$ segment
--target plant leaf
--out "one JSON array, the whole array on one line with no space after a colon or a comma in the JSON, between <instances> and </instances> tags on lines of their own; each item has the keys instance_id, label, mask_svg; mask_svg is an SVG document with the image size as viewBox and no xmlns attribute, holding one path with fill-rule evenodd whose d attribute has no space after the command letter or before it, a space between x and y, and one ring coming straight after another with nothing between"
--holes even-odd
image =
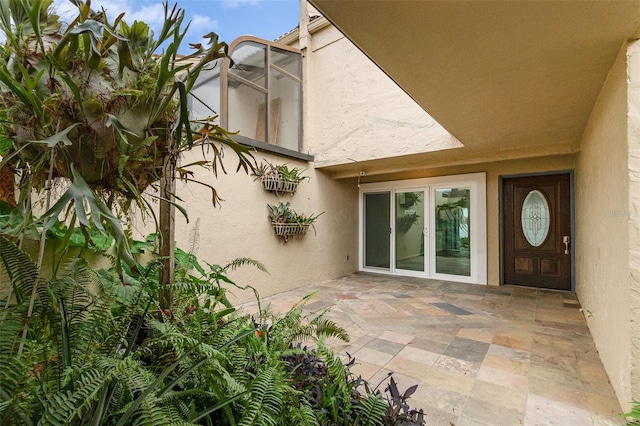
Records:
<instances>
[{"instance_id":1,"label":"plant leaf","mask_svg":"<svg viewBox=\"0 0 640 426\"><path fill-rule=\"evenodd\" d=\"M55 223L58 217L65 209L68 204L73 201L76 215L81 226L87 227L91 226L85 204L89 207L89 212L94 226L103 232L107 232L103 225L103 220L108 226L109 232L116 242L116 248L123 259L129 266L136 267L136 263L131 253L127 238L124 232L121 222L99 198L95 194L76 170L72 163L71 168L73 177L73 181L70 187L60 198L43 216L45 223L43 232L49 230Z\"/></svg>"},{"instance_id":2,"label":"plant leaf","mask_svg":"<svg viewBox=\"0 0 640 426\"><path fill-rule=\"evenodd\" d=\"M33 140L29 142L38 143L43 143L51 147L55 146L61 142L65 145L68 146L72 145L72 143L67 136L69 132L82 123L74 123L62 131L55 134L43 140Z\"/></svg>"}]
</instances>

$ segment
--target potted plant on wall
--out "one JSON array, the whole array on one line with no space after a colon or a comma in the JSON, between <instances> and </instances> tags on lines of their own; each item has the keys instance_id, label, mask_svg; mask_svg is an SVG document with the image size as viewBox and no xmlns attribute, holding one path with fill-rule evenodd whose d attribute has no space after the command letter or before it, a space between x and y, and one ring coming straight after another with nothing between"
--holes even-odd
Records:
<instances>
[{"instance_id":1,"label":"potted plant on wall","mask_svg":"<svg viewBox=\"0 0 640 426\"><path fill-rule=\"evenodd\" d=\"M297 214L290 206L290 202L275 205L267 204L269 211L269 215L275 234L279 237L283 238L285 242L292 236L297 235L305 235L310 225L314 229L314 236L316 231L314 224L319 216L324 212L308 216L304 214Z\"/></svg>"},{"instance_id":2,"label":"potted plant on wall","mask_svg":"<svg viewBox=\"0 0 640 426\"><path fill-rule=\"evenodd\" d=\"M293 194L296 192L298 184L309 177L301 175L306 170L295 167L290 169L286 164L276 165L266 162L259 165L255 170L254 175L260 178L264 190L278 194L279 193L288 193Z\"/></svg>"}]
</instances>

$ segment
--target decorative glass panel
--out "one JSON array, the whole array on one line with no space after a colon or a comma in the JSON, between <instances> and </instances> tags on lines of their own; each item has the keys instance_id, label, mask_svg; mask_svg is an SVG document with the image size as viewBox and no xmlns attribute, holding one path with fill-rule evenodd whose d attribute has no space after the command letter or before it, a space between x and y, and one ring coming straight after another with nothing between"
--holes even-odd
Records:
<instances>
[{"instance_id":1,"label":"decorative glass panel","mask_svg":"<svg viewBox=\"0 0 640 426\"><path fill-rule=\"evenodd\" d=\"M521 217L522 231L527 241L534 247L538 247L542 245L548 236L550 225L550 211L548 202L544 194L537 190L532 190L526 197L523 203Z\"/></svg>"}]
</instances>

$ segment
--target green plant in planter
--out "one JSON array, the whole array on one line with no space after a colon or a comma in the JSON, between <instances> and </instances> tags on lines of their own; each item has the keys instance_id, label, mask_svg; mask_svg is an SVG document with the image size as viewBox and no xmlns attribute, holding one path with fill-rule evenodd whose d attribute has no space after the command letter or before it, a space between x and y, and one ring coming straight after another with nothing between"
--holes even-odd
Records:
<instances>
[{"instance_id":1,"label":"green plant in planter","mask_svg":"<svg viewBox=\"0 0 640 426\"><path fill-rule=\"evenodd\" d=\"M261 181L265 190L278 193L283 192L295 193L296 190L299 183L310 177L304 176L301 174L306 170L295 167L290 169L286 164L276 165L266 162L256 167L253 175L261 179Z\"/></svg>"},{"instance_id":2,"label":"green plant in planter","mask_svg":"<svg viewBox=\"0 0 640 426\"><path fill-rule=\"evenodd\" d=\"M276 235L284 237L286 241L290 235L301 235L305 234L308 227L311 226L316 234L314 223L317 221L318 217L325 212L309 215L303 214L299 214L290 208L290 202L275 205L267 204L269 211L269 217L276 233Z\"/></svg>"}]
</instances>

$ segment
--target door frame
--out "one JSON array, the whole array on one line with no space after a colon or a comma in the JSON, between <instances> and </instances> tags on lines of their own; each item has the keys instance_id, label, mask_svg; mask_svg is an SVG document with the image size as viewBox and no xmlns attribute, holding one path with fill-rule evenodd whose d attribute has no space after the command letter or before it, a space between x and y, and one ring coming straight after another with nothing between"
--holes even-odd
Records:
<instances>
[{"instance_id":1,"label":"door frame","mask_svg":"<svg viewBox=\"0 0 640 426\"><path fill-rule=\"evenodd\" d=\"M499 185L498 189L499 199L499 273L499 285L505 285L504 274L504 202L503 187L505 179L528 177L547 176L565 174L569 174L569 182L570 192L569 196L570 208L570 259L571 265L570 269L571 277L571 292L575 292L576 288L576 258L575 211L575 189L574 170L571 169L567 170L561 170L527 173L503 175L499 175Z\"/></svg>"},{"instance_id":2,"label":"door frame","mask_svg":"<svg viewBox=\"0 0 640 426\"><path fill-rule=\"evenodd\" d=\"M487 245L486 172L433 177L429 178L412 179L361 184L359 190L359 235L358 246L359 260L358 265L359 271L385 273L397 275L437 279L487 285ZM463 185L467 185L472 188L470 200L473 220L471 230L472 240L471 263L471 273L469 277L453 275L436 274L430 258L435 249L432 245L432 230L434 229L435 217L432 213L433 208L432 195L432 187L441 187L445 185ZM425 225L427 229L427 237L425 241L425 251L430 253L429 259L424 260L429 263L425 266L425 272L412 273L408 271L395 272L395 254L394 250L395 232L395 193L410 190L421 190L425 189L425 196L424 205L429 217ZM364 218L363 213L364 193L390 191L392 208L390 212L391 218L392 230L390 234L391 242L390 269L385 271L364 266Z\"/></svg>"}]
</instances>

